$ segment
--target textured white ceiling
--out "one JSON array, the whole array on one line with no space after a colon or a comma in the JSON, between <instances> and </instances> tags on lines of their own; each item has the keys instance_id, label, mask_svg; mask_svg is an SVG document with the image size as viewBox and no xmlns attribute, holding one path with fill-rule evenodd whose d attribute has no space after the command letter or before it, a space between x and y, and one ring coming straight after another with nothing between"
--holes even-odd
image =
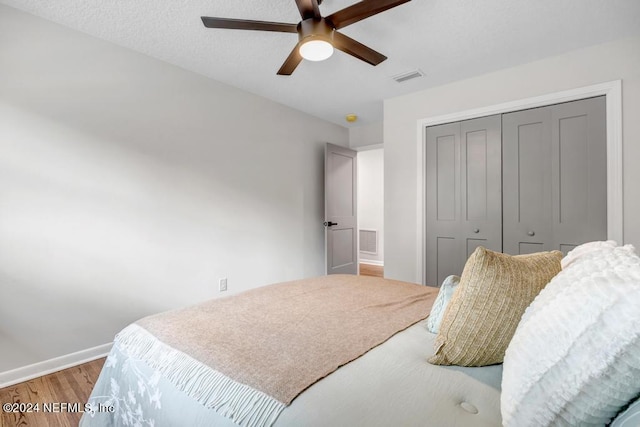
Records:
<instances>
[{"instance_id":1,"label":"textured white ceiling","mask_svg":"<svg viewBox=\"0 0 640 427\"><path fill-rule=\"evenodd\" d=\"M355 126L381 120L384 99L618 38L640 34L640 0L415 0L340 30L390 58L375 68L339 51L326 61L317 63L303 61L291 77L277 76L276 72L297 41L296 34L204 28L199 16L211 16L297 23L300 19L294 0L109 0L0 0L2 3L146 54L342 125L349 126L344 119L346 113L357 113L360 119ZM355 0L324 0L320 8L324 16L352 4ZM426 77L398 84L390 77L417 68L425 72Z\"/></svg>"}]
</instances>

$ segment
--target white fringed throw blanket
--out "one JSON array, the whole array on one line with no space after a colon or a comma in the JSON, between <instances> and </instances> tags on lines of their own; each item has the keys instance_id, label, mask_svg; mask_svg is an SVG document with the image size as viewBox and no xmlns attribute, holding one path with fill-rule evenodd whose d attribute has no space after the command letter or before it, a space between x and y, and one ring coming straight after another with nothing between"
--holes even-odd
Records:
<instances>
[{"instance_id":1,"label":"white fringed throw blanket","mask_svg":"<svg viewBox=\"0 0 640 427\"><path fill-rule=\"evenodd\" d=\"M396 333L427 317L438 289L403 282L371 277L344 275L332 275L323 277L266 286L233 296L213 300L194 306L147 317L124 329L116 338L116 344L130 357L141 360L162 373L177 388L206 406L244 426L269 426L296 396L317 381L385 341Z\"/></svg>"}]
</instances>

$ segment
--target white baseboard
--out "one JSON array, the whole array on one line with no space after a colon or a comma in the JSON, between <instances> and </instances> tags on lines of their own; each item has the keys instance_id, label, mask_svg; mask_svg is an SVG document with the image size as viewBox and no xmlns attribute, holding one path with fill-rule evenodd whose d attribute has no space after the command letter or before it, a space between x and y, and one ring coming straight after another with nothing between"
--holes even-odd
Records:
<instances>
[{"instance_id":1,"label":"white baseboard","mask_svg":"<svg viewBox=\"0 0 640 427\"><path fill-rule=\"evenodd\" d=\"M0 388L6 387L42 376L78 365L92 361L108 355L113 343L109 343L58 357L0 373Z\"/></svg>"},{"instance_id":2,"label":"white baseboard","mask_svg":"<svg viewBox=\"0 0 640 427\"><path fill-rule=\"evenodd\" d=\"M373 265L378 266L384 266L384 265L383 261L372 260L360 259L359 262L361 264Z\"/></svg>"}]
</instances>

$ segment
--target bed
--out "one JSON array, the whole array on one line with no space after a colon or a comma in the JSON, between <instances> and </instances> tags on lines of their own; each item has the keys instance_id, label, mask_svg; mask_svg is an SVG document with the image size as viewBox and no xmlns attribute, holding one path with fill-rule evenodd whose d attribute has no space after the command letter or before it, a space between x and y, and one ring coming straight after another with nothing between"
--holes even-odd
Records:
<instances>
[{"instance_id":1,"label":"bed","mask_svg":"<svg viewBox=\"0 0 640 427\"><path fill-rule=\"evenodd\" d=\"M425 361L432 352L435 335L426 330L426 319L438 289L380 278L360 276L333 275L324 277L268 286L231 297L214 300L198 306L196 311L219 312L223 318L228 307L242 307L242 313L234 323L219 326L235 328L240 324L259 329L258 335L276 335L281 325L265 325L264 317L290 309L292 317L318 324L318 331L308 332L312 325L296 332L291 325L280 335L290 339L277 351L279 359L294 359L299 350L294 347L309 345L302 335L312 335L312 342L321 341L313 352L322 359L331 355L335 342L333 337L318 337L330 322L352 325L342 338L360 354L339 352L331 363L311 375L322 376L305 388L288 403L275 411L251 411L256 407L270 404L254 397L249 408L232 404L201 393L203 388L210 388L206 370L189 363L174 363L170 367L165 359L176 360L175 349L166 344L170 333L164 329L163 322L175 324L177 318L197 318L183 327L189 329L202 322L192 308L175 311L145 319L130 326L118 335L89 401L96 411L84 414L80 424L84 427L129 425L134 426L216 426L253 425L296 426L357 425L378 426L401 425L406 426L443 425L500 426L500 397L501 365L477 368L433 366ZM279 371L290 362L292 370L302 369L298 364L320 363L310 355L301 361L285 360L274 370ZM343 319L338 313L346 302L349 312L365 312L361 317ZM258 351L265 343L245 343L239 353ZM234 346L219 335L211 341L222 346ZM384 327L367 327L379 317L385 317ZM165 338L164 342L144 329L140 323ZM368 333L372 336L362 343L353 343ZM278 381L290 382L290 375L286 373ZM397 317L389 330L387 319ZM185 375L175 372L182 367ZM178 341L177 346L189 347ZM260 355L260 359L274 356Z\"/></svg>"},{"instance_id":2,"label":"bed","mask_svg":"<svg viewBox=\"0 0 640 427\"><path fill-rule=\"evenodd\" d=\"M91 408L81 418L80 427L147 426L375 426L493 426L516 427L606 425L626 427L640 426L640 259L634 247L609 241L582 244L563 257L558 251L512 256L478 247L469 258L458 281L448 278L439 289L381 278L335 275L265 286L239 294L141 319L119 333L88 402Z\"/></svg>"}]
</instances>

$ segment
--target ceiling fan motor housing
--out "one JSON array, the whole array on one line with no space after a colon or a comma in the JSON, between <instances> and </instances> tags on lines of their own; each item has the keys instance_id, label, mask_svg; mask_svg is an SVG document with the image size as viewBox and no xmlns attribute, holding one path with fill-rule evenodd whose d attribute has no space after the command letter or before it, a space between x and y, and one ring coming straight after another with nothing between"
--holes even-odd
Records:
<instances>
[{"instance_id":1,"label":"ceiling fan motor housing","mask_svg":"<svg viewBox=\"0 0 640 427\"><path fill-rule=\"evenodd\" d=\"M298 29L299 41L301 42L305 40L323 40L333 44L333 40L334 28L326 22L324 18L317 19L315 18L310 18L300 22L298 25Z\"/></svg>"}]
</instances>

